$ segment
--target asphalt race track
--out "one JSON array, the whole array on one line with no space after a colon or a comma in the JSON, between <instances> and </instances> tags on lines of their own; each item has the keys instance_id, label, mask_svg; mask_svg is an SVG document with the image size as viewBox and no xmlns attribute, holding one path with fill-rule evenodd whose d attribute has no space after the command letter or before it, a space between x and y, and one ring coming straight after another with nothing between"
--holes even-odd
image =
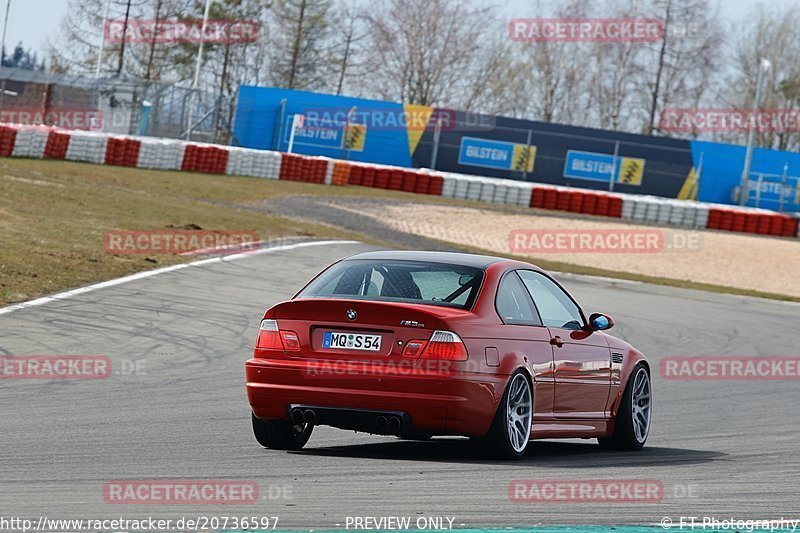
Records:
<instances>
[{"instance_id":1,"label":"asphalt race track","mask_svg":"<svg viewBox=\"0 0 800 533\"><path fill-rule=\"evenodd\" d=\"M330 261L370 247L356 244L299 248L191 267L0 315L0 354L28 355L85 354L110 356L114 372L108 379L60 381L0 379L0 465L0 508L4 516L64 518L166 517L227 515L280 516L279 528L343 528L347 516L443 516L455 518L454 527L515 526L542 524L657 524L663 517L700 516L755 518L800 518L800 394L797 381L666 381L659 376L658 360L665 355L799 355L800 306L600 279L561 277L587 310L608 312L618 321L614 332L643 350L654 364L655 415L650 440L642 453L603 452L593 441L550 441L533 444L523 462L505 463L482 459L464 438L415 443L318 427L304 451L291 453L264 450L253 439L245 393L243 363L250 355L263 309L291 294ZM103 485L110 480L225 479L257 481L262 502L249 505L110 505L103 500ZM564 480L629 479L660 480L666 492L662 503L516 503L509 500L509 483L515 479Z\"/></svg>"}]
</instances>

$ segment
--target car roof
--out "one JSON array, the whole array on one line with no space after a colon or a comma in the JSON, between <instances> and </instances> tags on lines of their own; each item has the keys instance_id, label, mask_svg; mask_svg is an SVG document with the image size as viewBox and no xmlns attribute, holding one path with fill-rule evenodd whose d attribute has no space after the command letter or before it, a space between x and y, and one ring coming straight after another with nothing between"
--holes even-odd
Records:
<instances>
[{"instance_id":1,"label":"car roof","mask_svg":"<svg viewBox=\"0 0 800 533\"><path fill-rule=\"evenodd\" d=\"M434 263L452 264L476 268L484 269L492 264L503 261L508 261L508 259L497 257L464 253L429 251L408 251L386 250L360 253L346 258L343 261L358 260L382 260L415 261Z\"/></svg>"}]
</instances>

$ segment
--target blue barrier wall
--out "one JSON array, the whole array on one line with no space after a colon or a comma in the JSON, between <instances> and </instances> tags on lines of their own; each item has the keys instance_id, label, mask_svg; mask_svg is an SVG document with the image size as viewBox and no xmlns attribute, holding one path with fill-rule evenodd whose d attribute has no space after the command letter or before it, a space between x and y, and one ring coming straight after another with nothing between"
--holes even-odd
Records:
<instances>
[{"instance_id":1,"label":"blue barrier wall","mask_svg":"<svg viewBox=\"0 0 800 533\"><path fill-rule=\"evenodd\" d=\"M404 115L404 108L401 104L291 90L245 86L240 87L234 127L233 145L259 149L287 151L292 118L297 113L317 119L309 120L307 126L296 138L293 151L300 154L325 156L356 161L411 167L411 158L406 127L402 122ZM364 122L364 115L370 117L362 147L357 142L354 150L345 150L342 145L345 128L348 123L348 111L355 107L357 111L349 117L354 125Z\"/></svg>"},{"instance_id":2,"label":"blue barrier wall","mask_svg":"<svg viewBox=\"0 0 800 533\"><path fill-rule=\"evenodd\" d=\"M407 167L430 167L436 153L435 168L439 170L602 190L614 189L619 192L732 204L735 189L739 187L746 149L741 146L625 133L493 116L471 114L427 107L282 89L241 86L235 120L233 145L253 148L287 151L292 118L296 113L306 116L306 126L298 131L294 147L296 153ZM786 211L800 211L800 154L758 149L754 153L747 205ZM435 131L437 123L441 125L437 143Z\"/></svg>"},{"instance_id":3,"label":"blue barrier wall","mask_svg":"<svg viewBox=\"0 0 800 533\"><path fill-rule=\"evenodd\" d=\"M766 149L754 149L751 166L750 185L747 205L777 210L780 206L785 211L800 211L798 184L800 173L800 154ZM743 146L697 141L691 141L694 166L700 169L700 180L698 200L710 202L728 204L732 203L733 191L740 186L747 148ZM782 206L778 200L782 189L783 201Z\"/></svg>"}]
</instances>

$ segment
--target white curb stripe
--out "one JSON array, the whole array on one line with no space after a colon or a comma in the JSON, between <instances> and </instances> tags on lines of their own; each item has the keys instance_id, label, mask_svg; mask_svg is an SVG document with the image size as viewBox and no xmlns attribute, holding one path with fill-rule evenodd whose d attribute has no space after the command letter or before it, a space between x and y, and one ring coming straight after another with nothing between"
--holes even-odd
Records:
<instances>
[{"instance_id":1,"label":"white curb stripe","mask_svg":"<svg viewBox=\"0 0 800 533\"><path fill-rule=\"evenodd\" d=\"M359 244L359 241L345 240L329 240L325 241L317 241L305 242L260 249L224 256L215 257L177 265L142 272L67 291L5 307L0 309L0 315L7 314L22 309L39 306L55 301L68 299L75 296L106 288L115 286L169 272L180 270L187 268L222 262L232 261L256 255L316 246L324 246L340 244Z\"/></svg>"}]
</instances>

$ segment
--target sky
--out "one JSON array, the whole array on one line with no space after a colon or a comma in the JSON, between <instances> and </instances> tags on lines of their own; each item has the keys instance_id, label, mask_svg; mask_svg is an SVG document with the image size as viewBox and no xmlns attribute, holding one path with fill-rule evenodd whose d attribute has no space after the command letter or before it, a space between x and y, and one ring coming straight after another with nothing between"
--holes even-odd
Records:
<instances>
[{"instance_id":1,"label":"sky","mask_svg":"<svg viewBox=\"0 0 800 533\"><path fill-rule=\"evenodd\" d=\"M7 50L22 41L25 46L41 53L46 50L46 38L56 33L58 29L60 20L67 11L67 0L11 0L11 6L6 41ZM717 0L721 7L722 15L732 19L738 19L748 13L750 6L754 4L755 0ZM506 0L507 9L511 17L526 17L535 16L530 9L534 2L523 0ZM764 0L768 4L791 5L800 6L800 0ZM0 17L4 16L6 0L0 0ZM546 4L558 5L562 0L545 0Z\"/></svg>"}]
</instances>

